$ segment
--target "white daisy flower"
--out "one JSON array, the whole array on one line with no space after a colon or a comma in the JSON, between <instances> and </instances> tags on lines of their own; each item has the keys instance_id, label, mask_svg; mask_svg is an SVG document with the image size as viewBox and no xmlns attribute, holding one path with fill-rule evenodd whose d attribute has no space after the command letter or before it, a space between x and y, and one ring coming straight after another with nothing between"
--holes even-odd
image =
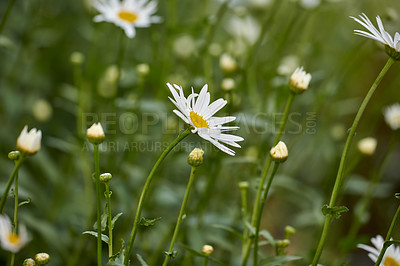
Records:
<instances>
[{"instance_id":1,"label":"white daisy flower","mask_svg":"<svg viewBox=\"0 0 400 266\"><path fill-rule=\"evenodd\" d=\"M305 91L308 87L312 77L311 74L310 74L303 70L303 67L298 67L291 76L290 79L290 88L294 93L299 94Z\"/></svg>"},{"instance_id":2,"label":"white daisy flower","mask_svg":"<svg viewBox=\"0 0 400 266\"><path fill-rule=\"evenodd\" d=\"M383 112L384 114L384 118L387 124L394 130L396 130L400 128L400 104L398 103L396 103L385 108Z\"/></svg>"},{"instance_id":3,"label":"white daisy flower","mask_svg":"<svg viewBox=\"0 0 400 266\"><path fill-rule=\"evenodd\" d=\"M376 262L380 253L382 248L383 248L384 240L382 236L378 235L374 238L371 238L371 243L375 246L370 246L362 244L358 244L357 247L365 250L369 252L368 255L370 259L374 262ZM386 251L381 263L380 266L386 266L390 265L395 266L399 266L400 264L400 248L395 246L391 245Z\"/></svg>"},{"instance_id":4,"label":"white daisy flower","mask_svg":"<svg viewBox=\"0 0 400 266\"><path fill-rule=\"evenodd\" d=\"M375 27L366 15L363 12L362 15L359 15L360 19L351 16L352 20L353 19L367 29L369 32L358 30L354 30L355 34L369 38L378 41L387 46L395 50L393 52L400 53L400 33L396 32L393 40L392 36L384 30L383 24L380 17L378 15L376 18L379 30ZM389 51L389 55L393 57L393 56Z\"/></svg>"},{"instance_id":5,"label":"white daisy flower","mask_svg":"<svg viewBox=\"0 0 400 266\"><path fill-rule=\"evenodd\" d=\"M234 156L236 152L222 144L227 144L234 147L241 147L237 142L245 140L241 137L229 134L224 134L223 132L240 129L236 126L223 126L223 124L233 121L237 118L232 116L224 117L213 117L213 115L226 105L227 101L221 98L215 101L210 104L210 95L207 84L203 86L199 94L192 92L186 99L183 93L182 87L175 84L173 86L167 82L167 85L175 99L169 98L175 105L179 109L172 111L188 124L193 127L192 132L197 134L204 139L209 141L219 149L228 154Z\"/></svg>"},{"instance_id":6,"label":"white daisy flower","mask_svg":"<svg viewBox=\"0 0 400 266\"><path fill-rule=\"evenodd\" d=\"M93 3L93 5L101 14L94 17L94 22L100 22L104 21L113 23L123 29L129 38L133 38L135 35L135 27L149 27L151 23L158 23L161 21L160 17L152 15L156 12L157 4L155 1L141 0L123 0L122 2L119 0L98 0Z\"/></svg>"},{"instance_id":7,"label":"white daisy flower","mask_svg":"<svg viewBox=\"0 0 400 266\"><path fill-rule=\"evenodd\" d=\"M9 251L13 253L17 253L20 249L26 245L29 240L26 228L22 225L19 225L19 234L13 233L12 230L12 226L9 218L5 215L0 215L0 240L2 248Z\"/></svg>"},{"instance_id":8,"label":"white daisy flower","mask_svg":"<svg viewBox=\"0 0 400 266\"><path fill-rule=\"evenodd\" d=\"M17 148L21 151L31 155L35 154L36 152L40 150L41 144L41 139L42 135L41 130L37 130L36 128L31 129L28 134L28 129L27 125L25 125L17 140Z\"/></svg>"}]
</instances>

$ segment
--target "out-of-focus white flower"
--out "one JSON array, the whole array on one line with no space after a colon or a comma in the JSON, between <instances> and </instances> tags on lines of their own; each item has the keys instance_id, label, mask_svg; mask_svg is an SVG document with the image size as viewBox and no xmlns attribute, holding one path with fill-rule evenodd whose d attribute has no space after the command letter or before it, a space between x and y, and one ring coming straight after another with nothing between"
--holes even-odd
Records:
<instances>
[{"instance_id":1,"label":"out-of-focus white flower","mask_svg":"<svg viewBox=\"0 0 400 266\"><path fill-rule=\"evenodd\" d=\"M320 4L321 0L300 0L300 6L306 9L312 9L316 7Z\"/></svg>"},{"instance_id":2,"label":"out-of-focus white flower","mask_svg":"<svg viewBox=\"0 0 400 266\"><path fill-rule=\"evenodd\" d=\"M351 16L352 20L353 19L367 29L369 32L358 30L354 30L355 34L369 38L380 42L385 45L386 51L390 56L396 60L400 60L400 34L397 32L395 33L394 38L384 29L383 24L380 17L378 15L376 18L379 30L375 27L366 15L363 12L362 15L359 15L360 19Z\"/></svg>"},{"instance_id":3,"label":"out-of-focus white flower","mask_svg":"<svg viewBox=\"0 0 400 266\"><path fill-rule=\"evenodd\" d=\"M223 54L220 58L220 59L219 63L222 70L226 72L234 72L237 68L237 64L235 59L229 55L227 54Z\"/></svg>"},{"instance_id":4,"label":"out-of-focus white flower","mask_svg":"<svg viewBox=\"0 0 400 266\"><path fill-rule=\"evenodd\" d=\"M41 130L37 130L36 128L31 129L28 133L28 128L26 124L22 131L17 140L17 147L20 151L30 155L32 155L39 151L41 146L41 142L42 134Z\"/></svg>"},{"instance_id":5,"label":"out-of-focus white flower","mask_svg":"<svg viewBox=\"0 0 400 266\"><path fill-rule=\"evenodd\" d=\"M188 58L195 52L196 48L196 44L193 38L189 35L185 35L178 37L173 43L173 50L175 54L179 57L184 58Z\"/></svg>"},{"instance_id":6,"label":"out-of-focus white flower","mask_svg":"<svg viewBox=\"0 0 400 266\"><path fill-rule=\"evenodd\" d=\"M283 58L280 63L277 70L278 74L283 75L289 75L293 73L299 64L299 60L297 56L293 55L290 55Z\"/></svg>"},{"instance_id":7,"label":"out-of-focus white flower","mask_svg":"<svg viewBox=\"0 0 400 266\"><path fill-rule=\"evenodd\" d=\"M99 144L103 142L105 138L105 135L102 127L100 123L95 123L88 129L87 130L87 137L90 142L95 144Z\"/></svg>"},{"instance_id":8,"label":"out-of-focus white flower","mask_svg":"<svg viewBox=\"0 0 400 266\"><path fill-rule=\"evenodd\" d=\"M43 99L38 99L40 100L35 101L32 106L32 111L33 115L38 121L43 122L47 121L51 118L52 114L52 107L49 103L49 102Z\"/></svg>"},{"instance_id":9,"label":"out-of-focus white flower","mask_svg":"<svg viewBox=\"0 0 400 266\"><path fill-rule=\"evenodd\" d=\"M227 27L227 31L237 38L245 42L250 45L254 44L258 38L261 32L261 28L258 22L251 17L250 16L246 16L242 18L237 17L233 17L228 23Z\"/></svg>"},{"instance_id":10,"label":"out-of-focus white flower","mask_svg":"<svg viewBox=\"0 0 400 266\"><path fill-rule=\"evenodd\" d=\"M365 250L370 253L368 253L369 258L374 262L376 262L383 246L384 244L384 240L382 236L378 235L374 238L371 238L371 242L374 246L363 245L365 244L358 244L357 247ZM386 251L380 265L389 266L393 266L400 265L400 248L393 245L391 245Z\"/></svg>"},{"instance_id":11,"label":"out-of-focus white flower","mask_svg":"<svg viewBox=\"0 0 400 266\"><path fill-rule=\"evenodd\" d=\"M376 149L377 144L377 140L375 138L371 137L361 139L358 143L357 146L360 152L365 155L369 156L373 155Z\"/></svg>"},{"instance_id":12,"label":"out-of-focus white flower","mask_svg":"<svg viewBox=\"0 0 400 266\"><path fill-rule=\"evenodd\" d=\"M273 160L277 162L285 162L288 157L288 151L287 147L285 143L281 141L279 141L277 145L270 150L270 154Z\"/></svg>"},{"instance_id":13,"label":"out-of-focus white flower","mask_svg":"<svg viewBox=\"0 0 400 266\"><path fill-rule=\"evenodd\" d=\"M162 20L157 16L153 16L157 9L157 4L155 1L139 0L123 0L122 2L119 0L98 0L93 2L93 6L101 13L93 18L95 22L100 22L104 21L108 22L113 23L117 26L121 27L129 38L133 38L136 32L135 27L139 28L144 27L149 27L151 23L158 23Z\"/></svg>"},{"instance_id":14,"label":"out-of-focus white flower","mask_svg":"<svg viewBox=\"0 0 400 266\"><path fill-rule=\"evenodd\" d=\"M210 104L210 93L207 91L209 87L205 84L199 94L193 92L186 98L183 93L183 89L179 86L175 84L173 86L167 82L167 85L171 92L174 99L170 97L169 98L178 110L172 111L186 123L193 127L192 132L197 133L202 138L210 142L225 153L234 156L236 152L224 145L225 144L240 148L241 146L235 142L237 142L245 140L241 137L229 134L224 134L223 132L240 129L236 126L224 126L222 125L235 120L237 118L232 116L224 117L214 117L214 114L226 105L228 102L221 98L215 101Z\"/></svg>"},{"instance_id":15,"label":"out-of-focus white flower","mask_svg":"<svg viewBox=\"0 0 400 266\"><path fill-rule=\"evenodd\" d=\"M121 71L118 69L117 65L113 64L113 65L108 66L104 73L98 81L97 88L99 95L105 98L111 98L116 94L119 76L121 73L121 77L122 75Z\"/></svg>"},{"instance_id":16,"label":"out-of-focus white flower","mask_svg":"<svg viewBox=\"0 0 400 266\"><path fill-rule=\"evenodd\" d=\"M76 51L72 53L71 52L70 59L71 63L76 65L80 65L84 62L85 58L85 56L80 52L76 52Z\"/></svg>"},{"instance_id":17,"label":"out-of-focus white flower","mask_svg":"<svg viewBox=\"0 0 400 266\"><path fill-rule=\"evenodd\" d=\"M21 224L18 226L19 230L19 234L13 233L13 231L11 223L9 218L5 215L0 215L0 240L2 248L9 251L13 253L17 253L22 248L29 242L27 231L24 225Z\"/></svg>"},{"instance_id":18,"label":"out-of-focus white flower","mask_svg":"<svg viewBox=\"0 0 400 266\"><path fill-rule=\"evenodd\" d=\"M272 2L272 0L250 0L249 3L251 7L258 9L264 9L270 6Z\"/></svg>"},{"instance_id":19,"label":"out-of-focus white flower","mask_svg":"<svg viewBox=\"0 0 400 266\"><path fill-rule=\"evenodd\" d=\"M136 71L138 75L143 77L148 75L150 71L150 68L148 64L143 63L136 65Z\"/></svg>"},{"instance_id":20,"label":"out-of-focus white flower","mask_svg":"<svg viewBox=\"0 0 400 266\"><path fill-rule=\"evenodd\" d=\"M216 43L212 43L209 45L208 52L213 56L219 56L222 52L222 48L220 44Z\"/></svg>"},{"instance_id":21,"label":"out-of-focus white flower","mask_svg":"<svg viewBox=\"0 0 400 266\"><path fill-rule=\"evenodd\" d=\"M398 103L396 103L392 105L386 107L383 112L384 114L384 118L386 122L392 129L392 130L396 130L400 128L400 104Z\"/></svg>"},{"instance_id":22,"label":"out-of-focus white flower","mask_svg":"<svg viewBox=\"0 0 400 266\"><path fill-rule=\"evenodd\" d=\"M223 90L228 91L229 91L235 88L235 81L231 78L226 78L222 80L221 86Z\"/></svg>"},{"instance_id":23,"label":"out-of-focus white flower","mask_svg":"<svg viewBox=\"0 0 400 266\"><path fill-rule=\"evenodd\" d=\"M299 67L301 68L297 68L290 78L290 86L289 86L292 91L297 94L304 92L308 88L310 80L312 79L311 74L307 73L303 70L303 67Z\"/></svg>"}]
</instances>

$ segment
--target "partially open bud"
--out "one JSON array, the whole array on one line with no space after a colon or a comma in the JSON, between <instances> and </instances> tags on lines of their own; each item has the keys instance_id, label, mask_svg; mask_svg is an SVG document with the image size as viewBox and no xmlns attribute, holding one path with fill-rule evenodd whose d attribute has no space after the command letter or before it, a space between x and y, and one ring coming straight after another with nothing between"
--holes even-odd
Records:
<instances>
[{"instance_id":1,"label":"partially open bud","mask_svg":"<svg viewBox=\"0 0 400 266\"><path fill-rule=\"evenodd\" d=\"M360 152L365 155L369 156L373 155L376 149L377 144L377 140L375 138L371 137L361 139L358 143L357 146Z\"/></svg>"},{"instance_id":2,"label":"partially open bud","mask_svg":"<svg viewBox=\"0 0 400 266\"><path fill-rule=\"evenodd\" d=\"M296 94L300 94L304 92L308 88L310 80L312 79L311 74L307 73L303 70L303 67L299 67L301 68L297 68L290 78L289 87L292 92Z\"/></svg>"},{"instance_id":3,"label":"partially open bud","mask_svg":"<svg viewBox=\"0 0 400 266\"><path fill-rule=\"evenodd\" d=\"M202 149L196 148L189 154L189 155L187 160L188 164L194 167L196 167L202 164L203 162L203 157L204 151Z\"/></svg>"},{"instance_id":4,"label":"partially open bud","mask_svg":"<svg viewBox=\"0 0 400 266\"><path fill-rule=\"evenodd\" d=\"M110 173L104 173L100 175L99 178L100 182L101 182L105 183L110 181L112 178L112 174Z\"/></svg>"},{"instance_id":5,"label":"partially open bud","mask_svg":"<svg viewBox=\"0 0 400 266\"><path fill-rule=\"evenodd\" d=\"M20 157L20 152L18 151L11 151L10 153L9 151L8 157L9 159L14 161L19 159Z\"/></svg>"},{"instance_id":6,"label":"partially open bud","mask_svg":"<svg viewBox=\"0 0 400 266\"><path fill-rule=\"evenodd\" d=\"M288 151L287 147L284 142L280 141L279 142L275 147L274 147L270 150L270 154L273 160L276 162L282 163L282 162L286 161L286 160L288 156Z\"/></svg>"},{"instance_id":7,"label":"partially open bud","mask_svg":"<svg viewBox=\"0 0 400 266\"><path fill-rule=\"evenodd\" d=\"M23 129L20 135L17 140L17 147L20 151L30 155L32 155L39 151L41 146L41 139L42 135L41 130L37 130L36 128L31 129L28 134L27 128L28 129L27 124Z\"/></svg>"},{"instance_id":8,"label":"partially open bud","mask_svg":"<svg viewBox=\"0 0 400 266\"><path fill-rule=\"evenodd\" d=\"M202 248L202 253L206 256L210 256L213 252L214 250L212 246L210 245L204 245Z\"/></svg>"},{"instance_id":9,"label":"partially open bud","mask_svg":"<svg viewBox=\"0 0 400 266\"><path fill-rule=\"evenodd\" d=\"M249 183L247 181L243 181L238 183L238 188L241 189L247 189L249 187Z\"/></svg>"},{"instance_id":10,"label":"partially open bud","mask_svg":"<svg viewBox=\"0 0 400 266\"><path fill-rule=\"evenodd\" d=\"M103 142L105 138L105 135L102 127L100 123L95 123L88 129L87 130L87 137L90 142L94 144L99 144Z\"/></svg>"},{"instance_id":11,"label":"partially open bud","mask_svg":"<svg viewBox=\"0 0 400 266\"><path fill-rule=\"evenodd\" d=\"M50 259L50 258L49 254L45 253L39 253L35 255L35 259L36 263L40 265L44 265L48 263L49 263Z\"/></svg>"},{"instance_id":12,"label":"partially open bud","mask_svg":"<svg viewBox=\"0 0 400 266\"><path fill-rule=\"evenodd\" d=\"M23 263L23 266L35 266L35 261L31 258L27 258L29 259L25 259Z\"/></svg>"}]
</instances>

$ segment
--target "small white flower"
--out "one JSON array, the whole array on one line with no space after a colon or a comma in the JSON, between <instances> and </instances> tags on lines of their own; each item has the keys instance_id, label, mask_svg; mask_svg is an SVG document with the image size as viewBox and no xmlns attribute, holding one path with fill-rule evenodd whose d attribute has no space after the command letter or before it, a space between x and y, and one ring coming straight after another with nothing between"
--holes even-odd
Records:
<instances>
[{"instance_id":1,"label":"small white flower","mask_svg":"<svg viewBox=\"0 0 400 266\"><path fill-rule=\"evenodd\" d=\"M396 103L385 108L383 114L384 112L384 118L387 124L394 130L396 130L400 128L400 104L398 103Z\"/></svg>"},{"instance_id":2,"label":"small white flower","mask_svg":"<svg viewBox=\"0 0 400 266\"><path fill-rule=\"evenodd\" d=\"M298 67L291 76L290 79L290 88L294 93L298 94L304 92L308 88L310 81L312 77L311 74L307 73L303 70L303 67Z\"/></svg>"},{"instance_id":3,"label":"small white flower","mask_svg":"<svg viewBox=\"0 0 400 266\"><path fill-rule=\"evenodd\" d=\"M215 101L210 104L210 95L207 84L203 86L199 94L193 92L186 98L181 87L175 84L173 86L167 82L167 85L175 99L169 98L179 110L172 111L186 123L193 127L192 132L197 134L204 139L209 141L218 148L228 154L234 156L235 152L231 149L222 144L222 143L230 145L234 147L241 147L237 142L245 140L241 137L229 134L224 134L223 132L240 129L236 126L223 126L223 124L233 121L237 118L232 116L224 117L213 117L213 115L226 105L228 102L221 98Z\"/></svg>"},{"instance_id":4,"label":"small white flower","mask_svg":"<svg viewBox=\"0 0 400 266\"><path fill-rule=\"evenodd\" d=\"M378 235L374 238L371 238L371 242L374 246L370 246L362 244L358 244L357 247L365 250L369 252L368 255L370 259L374 262L378 261L377 260L384 243L384 240L382 236ZM386 251L384 256L380 265L382 266L391 265L395 266L396 265L400 265L400 248L395 246L391 245Z\"/></svg>"},{"instance_id":5,"label":"small white flower","mask_svg":"<svg viewBox=\"0 0 400 266\"><path fill-rule=\"evenodd\" d=\"M135 35L135 27L141 28L142 27L149 27L151 23L158 23L161 21L160 17L152 15L156 12L157 7L157 3L155 1L139 0L123 0L122 2L119 0L98 0L93 3L93 5L101 14L94 17L94 22L100 22L104 21L113 23L118 26L124 29L125 33L129 38L133 38Z\"/></svg>"},{"instance_id":6,"label":"small white flower","mask_svg":"<svg viewBox=\"0 0 400 266\"><path fill-rule=\"evenodd\" d=\"M360 140L357 145L360 152L365 155L369 156L373 155L376 149L377 144L377 140L375 138L371 137L367 137Z\"/></svg>"},{"instance_id":7,"label":"small white flower","mask_svg":"<svg viewBox=\"0 0 400 266\"><path fill-rule=\"evenodd\" d=\"M100 123L95 123L88 129L87 130L87 137L90 142L95 144L99 144L103 142L105 138L105 135L102 127Z\"/></svg>"},{"instance_id":8,"label":"small white flower","mask_svg":"<svg viewBox=\"0 0 400 266\"><path fill-rule=\"evenodd\" d=\"M288 151L287 147L285 143L281 141L279 141L277 145L273 147L270 151L270 154L273 160L277 162L285 162L288 157Z\"/></svg>"},{"instance_id":9,"label":"small white flower","mask_svg":"<svg viewBox=\"0 0 400 266\"><path fill-rule=\"evenodd\" d=\"M397 31L395 34L394 39L392 37L389 33L385 31L381 20L379 16L376 17L377 25L378 23L379 30L374 26L367 16L363 13L361 14L363 15L359 15L360 19L351 16L352 20L353 19L367 29L369 32L358 30L354 30L355 34L362 36L379 41L383 44L388 46L395 50L396 52L400 52L400 35Z\"/></svg>"},{"instance_id":10,"label":"small white flower","mask_svg":"<svg viewBox=\"0 0 400 266\"><path fill-rule=\"evenodd\" d=\"M261 32L261 27L259 23L253 18L250 16L247 16L243 17L233 17L228 23L227 27L227 31L237 38L238 39L250 45L253 45L257 40L258 39Z\"/></svg>"},{"instance_id":11,"label":"small white flower","mask_svg":"<svg viewBox=\"0 0 400 266\"><path fill-rule=\"evenodd\" d=\"M41 130L37 130L36 128L31 129L28 134L28 128L26 124L22 131L17 140L17 148L21 151L26 153L30 155L32 155L39 151L41 146L41 139L42 135Z\"/></svg>"},{"instance_id":12,"label":"small white flower","mask_svg":"<svg viewBox=\"0 0 400 266\"><path fill-rule=\"evenodd\" d=\"M237 68L237 64L235 59L228 54L222 54L219 61L220 66L223 71L228 72L234 72Z\"/></svg>"},{"instance_id":13,"label":"small white flower","mask_svg":"<svg viewBox=\"0 0 400 266\"><path fill-rule=\"evenodd\" d=\"M19 234L16 234L12 232L12 226L9 218L5 215L0 215L0 240L2 248L9 251L13 253L17 253L20 249L26 245L29 240L26 228L22 225L19 225Z\"/></svg>"}]
</instances>

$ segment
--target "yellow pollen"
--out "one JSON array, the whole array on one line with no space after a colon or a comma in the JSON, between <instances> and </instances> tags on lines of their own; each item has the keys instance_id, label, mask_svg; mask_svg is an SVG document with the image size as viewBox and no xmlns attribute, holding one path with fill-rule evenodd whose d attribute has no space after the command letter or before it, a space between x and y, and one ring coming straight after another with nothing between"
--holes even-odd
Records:
<instances>
[{"instance_id":1,"label":"yellow pollen","mask_svg":"<svg viewBox=\"0 0 400 266\"><path fill-rule=\"evenodd\" d=\"M391 257L387 256L389 257L386 257L383 264L386 266L400 266L400 265L396 260Z\"/></svg>"},{"instance_id":2,"label":"yellow pollen","mask_svg":"<svg viewBox=\"0 0 400 266\"><path fill-rule=\"evenodd\" d=\"M20 243L20 239L18 235L14 233L12 233L8 235L8 239L10 243L11 244L15 246L16 246Z\"/></svg>"},{"instance_id":3,"label":"yellow pollen","mask_svg":"<svg viewBox=\"0 0 400 266\"><path fill-rule=\"evenodd\" d=\"M137 19L137 15L135 13L128 11L121 11L118 13L118 17L121 19L130 23L134 23Z\"/></svg>"},{"instance_id":4,"label":"yellow pollen","mask_svg":"<svg viewBox=\"0 0 400 266\"><path fill-rule=\"evenodd\" d=\"M209 130L209 126L207 122L199 115L193 111L191 111L190 114L190 118L192 122L196 128L208 128Z\"/></svg>"}]
</instances>

